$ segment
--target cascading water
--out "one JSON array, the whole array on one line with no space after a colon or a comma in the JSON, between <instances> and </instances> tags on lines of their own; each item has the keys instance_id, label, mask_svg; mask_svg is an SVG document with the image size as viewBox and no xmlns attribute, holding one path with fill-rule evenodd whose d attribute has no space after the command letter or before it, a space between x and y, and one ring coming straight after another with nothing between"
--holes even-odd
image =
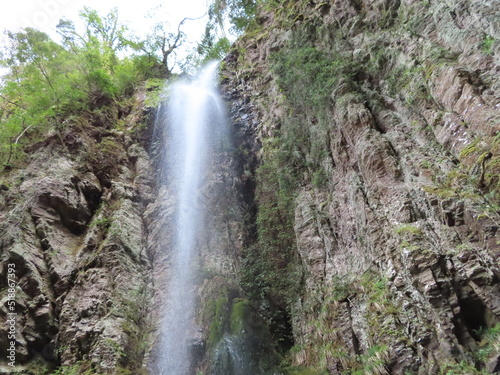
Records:
<instances>
[{"instance_id":1,"label":"cascading water","mask_svg":"<svg viewBox=\"0 0 500 375\"><path fill-rule=\"evenodd\" d=\"M175 233L169 252L169 265L166 286L166 310L163 317L157 367L157 373L163 375L185 375L189 373L191 357L189 338L192 337L195 300L194 265L196 261L198 240L205 221L203 198L200 193L206 171L210 169L210 159L212 145L224 130L225 126L224 106L216 91L214 81L218 64L213 63L208 66L192 81L182 81L171 86L168 90L168 104L160 109L157 119L157 126L164 126L165 142L167 150L162 172L170 191L174 194L176 201L174 220L171 230Z\"/></svg>"}]
</instances>

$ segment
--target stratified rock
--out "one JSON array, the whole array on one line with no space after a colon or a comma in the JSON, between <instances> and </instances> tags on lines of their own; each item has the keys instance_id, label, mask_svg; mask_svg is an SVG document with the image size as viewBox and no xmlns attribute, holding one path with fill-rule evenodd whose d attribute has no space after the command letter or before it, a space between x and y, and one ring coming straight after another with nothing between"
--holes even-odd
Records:
<instances>
[{"instance_id":1,"label":"stratified rock","mask_svg":"<svg viewBox=\"0 0 500 375\"><path fill-rule=\"evenodd\" d=\"M48 137L46 141L32 146L32 158L26 170L12 170L6 178L12 188L3 190L9 195L9 201L2 204L0 239L2 301L7 302L6 277L8 264L15 265L16 355L17 370L27 373L41 373L43 365L50 369L61 364L66 371L84 371L92 369L97 373L113 374L127 371L138 373L143 365L148 317L151 284L150 261L146 253L146 227L143 219L144 203L150 200L153 182L150 176L148 155L141 144L140 134L135 134L135 140L129 139L129 151L119 144L124 141L118 133L106 133L107 150L100 149L95 139L102 140L102 130L89 124L74 127L69 124L61 137ZM114 155L122 164L104 172L97 163L106 155L111 150L119 154ZM0 350L7 351L7 326L1 325ZM7 303L1 303L0 318L4 322L9 312ZM73 148L73 144L62 144L77 139L81 148ZM67 147L71 149L70 153L59 152Z\"/></svg>"},{"instance_id":2,"label":"stratified rock","mask_svg":"<svg viewBox=\"0 0 500 375\"><path fill-rule=\"evenodd\" d=\"M498 162L500 125L498 45L498 7L490 2L457 0L451 3L403 1L280 2L278 9L263 5L250 32L239 39L224 64L222 87L229 104L239 147L252 156L241 179L247 180L249 196L256 203L254 222L259 238L244 242L242 254L253 254L252 263L242 263L242 275L254 272L247 291L264 284L267 298L258 300L262 314L272 316L274 306L284 304L293 333L292 363L332 373L433 374L457 371L474 374L478 367L495 371L498 343L488 335L500 321L500 272L498 260L500 254ZM265 275L254 271L257 266L272 271ZM478 358L479 347L492 356ZM263 145L258 153L253 145Z\"/></svg>"}]
</instances>

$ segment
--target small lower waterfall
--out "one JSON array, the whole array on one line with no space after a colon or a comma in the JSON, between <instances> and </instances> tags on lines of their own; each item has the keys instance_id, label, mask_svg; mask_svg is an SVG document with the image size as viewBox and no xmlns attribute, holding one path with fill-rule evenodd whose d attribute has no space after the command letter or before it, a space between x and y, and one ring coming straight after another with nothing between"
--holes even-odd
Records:
<instances>
[{"instance_id":1,"label":"small lower waterfall","mask_svg":"<svg viewBox=\"0 0 500 375\"><path fill-rule=\"evenodd\" d=\"M225 114L224 107L215 88L215 80L218 64L212 63L205 68L191 81L181 81L171 86L167 91L167 104L161 107L157 116L157 126L163 126L166 146L162 175L169 190L176 200L174 219L169 230L174 231L168 256L169 262L166 290L166 305L161 328L157 369L159 375L186 375L190 373L191 356L189 340L192 336L195 301L194 265L196 261L199 235L207 218L204 212L204 200L200 192L206 171L210 170L211 146L225 129Z\"/></svg>"},{"instance_id":2,"label":"small lower waterfall","mask_svg":"<svg viewBox=\"0 0 500 375\"><path fill-rule=\"evenodd\" d=\"M219 375L256 375L253 370L253 366L245 350L245 344L241 338L226 334L222 339L217 346L214 357L213 369L213 373Z\"/></svg>"}]
</instances>

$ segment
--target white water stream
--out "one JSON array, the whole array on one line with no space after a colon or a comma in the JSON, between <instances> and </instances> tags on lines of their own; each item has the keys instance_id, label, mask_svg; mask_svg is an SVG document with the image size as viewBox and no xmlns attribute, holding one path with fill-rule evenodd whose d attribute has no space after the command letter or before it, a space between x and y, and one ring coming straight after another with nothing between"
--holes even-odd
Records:
<instances>
[{"instance_id":1,"label":"white water stream","mask_svg":"<svg viewBox=\"0 0 500 375\"><path fill-rule=\"evenodd\" d=\"M161 329L160 356L157 366L160 375L189 375L191 365L190 340L194 329L193 322L195 305L194 264L198 255L199 237L207 218L204 214L204 200L200 190L206 177L206 172L210 170L211 148L215 135L224 127L224 108L215 87L217 64L213 63L203 69L193 81L182 81L171 86L168 93L168 105L165 113L158 115L166 117L159 121L168 127L164 135L168 138L164 174L176 199L176 211L172 227L175 233L170 256L171 261L169 269L166 296L166 309Z\"/></svg>"}]
</instances>

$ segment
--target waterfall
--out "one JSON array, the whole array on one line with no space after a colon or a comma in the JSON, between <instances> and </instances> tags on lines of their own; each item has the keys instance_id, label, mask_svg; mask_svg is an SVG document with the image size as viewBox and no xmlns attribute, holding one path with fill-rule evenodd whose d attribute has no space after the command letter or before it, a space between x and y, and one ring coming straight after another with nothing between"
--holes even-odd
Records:
<instances>
[{"instance_id":1,"label":"waterfall","mask_svg":"<svg viewBox=\"0 0 500 375\"><path fill-rule=\"evenodd\" d=\"M215 87L217 64L213 63L204 68L192 81L180 81L167 89L167 103L162 106L158 113L157 124L164 126L165 142L165 154L162 170L163 179L176 201L174 219L169 230L173 231L172 245L167 249L169 262L167 280L165 287L166 305L162 321L157 368L160 375L185 375L190 373L191 363L190 342L195 328L193 323L195 304L195 267L200 237L204 223L208 219L204 212L204 199L201 191L204 179L211 166L211 152L213 145L225 127L224 107Z\"/></svg>"},{"instance_id":2,"label":"waterfall","mask_svg":"<svg viewBox=\"0 0 500 375\"><path fill-rule=\"evenodd\" d=\"M219 375L255 375L255 371L253 370L253 366L249 359L245 350L245 344L241 338L231 335L226 334L218 344L215 352L213 368L213 373Z\"/></svg>"}]
</instances>

